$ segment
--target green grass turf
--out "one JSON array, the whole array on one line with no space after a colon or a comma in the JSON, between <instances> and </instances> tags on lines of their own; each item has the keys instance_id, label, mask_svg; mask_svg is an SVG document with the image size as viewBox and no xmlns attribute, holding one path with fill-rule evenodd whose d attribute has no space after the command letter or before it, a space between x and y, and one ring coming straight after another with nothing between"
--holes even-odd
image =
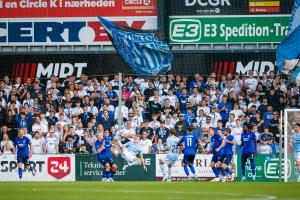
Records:
<instances>
[{"instance_id":1,"label":"green grass turf","mask_svg":"<svg viewBox=\"0 0 300 200\"><path fill-rule=\"evenodd\" d=\"M241 183L237 182L233 183L221 183L199 182L178 182L174 183L146 182L118 182L112 183L90 182L5 182L0 182L0 198L12 200L16 199L21 200L101 200L136 200L134 199L142 200L146 199L153 200L171 200L184 199L189 200L212 199L241 199L245 200L249 199L253 199L257 200L262 199L266 200L271 199L300 199L300 183Z\"/></svg>"}]
</instances>

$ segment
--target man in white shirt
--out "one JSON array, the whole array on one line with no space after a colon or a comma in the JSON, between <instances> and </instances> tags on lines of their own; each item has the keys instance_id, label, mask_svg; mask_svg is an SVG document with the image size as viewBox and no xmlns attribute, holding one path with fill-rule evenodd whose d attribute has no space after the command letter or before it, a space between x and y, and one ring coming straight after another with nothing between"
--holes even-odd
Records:
<instances>
[{"instance_id":1,"label":"man in white shirt","mask_svg":"<svg viewBox=\"0 0 300 200\"><path fill-rule=\"evenodd\" d=\"M192 92L193 92L192 96L191 94L188 100L189 102L192 98L193 99L195 104L198 105L199 105L199 104L202 99L201 95L198 93L198 89L197 88L193 88Z\"/></svg>"},{"instance_id":2,"label":"man in white shirt","mask_svg":"<svg viewBox=\"0 0 300 200\"><path fill-rule=\"evenodd\" d=\"M46 141L44 152L46 154L57 154L58 152L58 141L56 137L54 135L55 131L54 133L54 130L50 130L50 137L47 138Z\"/></svg>"},{"instance_id":3,"label":"man in white shirt","mask_svg":"<svg viewBox=\"0 0 300 200\"><path fill-rule=\"evenodd\" d=\"M142 134L142 139L140 143L141 148L141 152L144 154L149 154L151 150L152 145L152 141L149 139L148 138L148 134L145 130Z\"/></svg>"},{"instance_id":4,"label":"man in white shirt","mask_svg":"<svg viewBox=\"0 0 300 200\"><path fill-rule=\"evenodd\" d=\"M226 124L225 128L230 128L231 130L232 132L233 130L233 129L237 127L236 121L233 119L235 119L235 115L234 114L230 114L229 119L229 120Z\"/></svg>"},{"instance_id":5,"label":"man in white shirt","mask_svg":"<svg viewBox=\"0 0 300 200\"><path fill-rule=\"evenodd\" d=\"M45 133L48 132L48 122L44 113L40 114L40 122L41 132Z\"/></svg>"},{"instance_id":6,"label":"man in white shirt","mask_svg":"<svg viewBox=\"0 0 300 200\"><path fill-rule=\"evenodd\" d=\"M37 116L35 118L35 121L33 125L32 126L32 131L34 132L38 130L40 131L41 129L40 121L41 123L40 118L41 117Z\"/></svg>"},{"instance_id":7,"label":"man in white shirt","mask_svg":"<svg viewBox=\"0 0 300 200\"><path fill-rule=\"evenodd\" d=\"M235 115L235 119L233 120L236 120L240 117L238 116L243 116L244 114L244 112L240 109L239 108L239 104L237 103L234 104L234 108L230 113L230 114L234 114Z\"/></svg>"},{"instance_id":8,"label":"man in white shirt","mask_svg":"<svg viewBox=\"0 0 300 200\"><path fill-rule=\"evenodd\" d=\"M258 84L258 81L256 77L255 79L253 75L254 75L253 71L249 71L249 78L246 79L245 82L248 86L250 90L255 91Z\"/></svg>"},{"instance_id":9,"label":"man in white shirt","mask_svg":"<svg viewBox=\"0 0 300 200\"><path fill-rule=\"evenodd\" d=\"M210 109L211 108L207 107L206 102L207 101L203 100L202 99L201 104L198 108L197 111L197 116L199 114L199 110L203 110L205 114L205 115L209 115L210 113Z\"/></svg>"},{"instance_id":10,"label":"man in white shirt","mask_svg":"<svg viewBox=\"0 0 300 200\"><path fill-rule=\"evenodd\" d=\"M128 120L128 114L129 110L128 109L125 105L125 101L122 101L121 111L122 117ZM115 110L115 114L114 115L115 119L118 119L119 107L118 105Z\"/></svg>"},{"instance_id":11,"label":"man in white shirt","mask_svg":"<svg viewBox=\"0 0 300 200\"><path fill-rule=\"evenodd\" d=\"M263 143L258 147L258 153L261 154L272 154L272 148L266 143L268 142L263 141L265 142L261 142Z\"/></svg>"},{"instance_id":12,"label":"man in white shirt","mask_svg":"<svg viewBox=\"0 0 300 200\"><path fill-rule=\"evenodd\" d=\"M211 118L211 123L213 127L217 127L217 123L219 120L223 120L222 119L221 115L217 112L215 111L217 111L216 106L212 105L214 106L211 106L211 113L209 115Z\"/></svg>"},{"instance_id":13,"label":"man in white shirt","mask_svg":"<svg viewBox=\"0 0 300 200\"><path fill-rule=\"evenodd\" d=\"M45 141L41 136L41 135L37 130L35 133L34 131L34 136L32 140L31 139L32 147L32 154L43 154L44 152L44 145Z\"/></svg>"},{"instance_id":14,"label":"man in white shirt","mask_svg":"<svg viewBox=\"0 0 300 200\"><path fill-rule=\"evenodd\" d=\"M172 105L175 109L179 107L177 107L178 105L178 100L177 96L173 94L173 90L171 87L168 91L169 95L168 93L168 96L165 97L166 100L167 97L170 101L170 105Z\"/></svg>"}]
</instances>

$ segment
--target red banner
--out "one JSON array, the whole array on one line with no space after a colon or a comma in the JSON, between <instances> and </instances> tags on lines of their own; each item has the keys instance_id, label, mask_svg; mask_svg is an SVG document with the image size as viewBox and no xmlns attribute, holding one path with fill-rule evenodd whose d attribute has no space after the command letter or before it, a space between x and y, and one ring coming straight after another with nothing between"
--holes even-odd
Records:
<instances>
[{"instance_id":1,"label":"red banner","mask_svg":"<svg viewBox=\"0 0 300 200\"><path fill-rule=\"evenodd\" d=\"M157 16L156 4L156 0L0 0L0 18L31 18L36 17L40 18L59 17L88 17L103 16L107 17L116 16Z\"/></svg>"}]
</instances>

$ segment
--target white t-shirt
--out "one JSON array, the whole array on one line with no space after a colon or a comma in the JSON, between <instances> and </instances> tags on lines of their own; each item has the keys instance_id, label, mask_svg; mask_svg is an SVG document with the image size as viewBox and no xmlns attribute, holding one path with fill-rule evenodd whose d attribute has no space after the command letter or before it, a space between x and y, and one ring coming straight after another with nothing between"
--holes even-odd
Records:
<instances>
[{"instance_id":1,"label":"white t-shirt","mask_svg":"<svg viewBox=\"0 0 300 200\"><path fill-rule=\"evenodd\" d=\"M170 101L170 105L172 105L175 109L176 103L177 101L178 103L178 99L176 95L172 95L172 96L169 95L164 98L166 99L167 97Z\"/></svg>"},{"instance_id":2,"label":"white t-shirt","mask_svg":"<svg viewBox=\"0 0 300 200\"><path fill-rule=\"evenodd\" d=\"M237 128L239 127L237 127L233 129L232 132L232 133L237 144L240 144L241 142L241 135L243 131L243 128L241 127Z\"/></svg>"},{"instance_id":3,"label":"white t-shirt","mask_svg":"<svg viewBox=\"0 0 300 200\"><path fill-rule=\"evenodd\" d=\"M140 144L141 150L142 153L145 154L149 153L149 147L153 146L152 145L152 141L149 139L145 139L147 140L141 140Z\"/></svg>"},{"instance_id":4,"label":"white t-shirt","mask_svg":"<svg viewBox=\"0 0 300 200\"><path fill-rule=\"evenodd\" d=\"M46 149L48 154L55 154L57 153L55 149L56 144L58 144L58 140L54 137L52 138L50 137L46 139L47 149Z\"/></svg>"},{"instance_id":5,"label":"white t-shirt","mask_svg":"<svg viewBox=\"0 0 300 200\"><path fill-rule=\"evenodd\" d=\"M198 107L197 111L196 115L197 114L198 117L199 115L199 111L202 110L203 110L203 111L205 115L209 115L210 113L210 108L208 107Z\"/></svg>"},{"instance_id":6,"label":"white t-shirt","mask_svg":"<svg viewBox=\"0 0 300 200\"><path fill-rule=\"evenodd\" d=\"M32 145L32 153L35 154L43 154L43 146L45 141L43 141L45 140L41 138L37 139L33 138L31 141Z\"/></svg>"},{"instance_id":7,"label":"white t-shirt","mask_svg":"<svg viewBox=\"0 0 300 200\"><path fill-rule=\"evenodd\" d=\"M41 120L40 126L41 132L45 133L48 132L48 123L46 119L42 119L44 120Z\"/></svg>"},{"instance_id":8,"label":"white t-shirt","mask_svg":"<svg viewBox=\"0 0 300 200\"><path fill-rule=\"evenodd\" d=\"M258 153L261 154L271 154L272 152L272 148L268 145L261 145L258 149Z\"/></svg>"},{"instance_id":9,"label":"white t-shirt","mask_svg":"<svg viewBox=\"0 0 300 200\"><path fill-rule=\"evenodd\" d=\"M253 91L255 91L258 84L258 82L256 78L248 78L244 81L248 84L249 88L250 89Z\"/></svg>"},{"instance_id":10,"label":"white t-shirt","mask_svg":"<svg viewBox=\"0 0 300 200\"><path fill-rule=\"evenodd\" d=\"M168 147L169 147L168 153L178 153L178 150L177 145L180 139L178 137L174 136L169 136L171 137L168 137L166 142L167 146Z\"/></svg>"},{"instance_id":11,"label":"white t-shirt","mask_svg":"<svg viewBox=\"0 0 300 200\"><path fill-rule=\"evenodd\" d=\"M32 131L34 132L38 130L41 130L41 128L40 124L38 124L34 123L32 126Z\"/></svg>"},{"instance_id":12,"label":"white t-shirt","mask_svg":"<svg viewBox=\"0 0 300 200\"><path fill-rule=\"evenodd\" d=\"M200 104L199 103L202 99L201 95L197 94L197 95L192 94L189 98L188 101L190 101L190 99L193 99L196 105Z\"/></svg>"},{"instance_id":13,"label":"white t-shirt","mask_svg":"<svg viewBox=\"0 0 300 200\"><path fill-rule=\"evenodd\" d=\"M6 141L1 141L0 145L1 143L1 148L2 150L5 149L5 145L8 143L10 146L11 149L13 146L13 142L10 140Z\"/></svg>"},{"instance_id":14,"label":"white t-shirt","mask_svg":"<svg viewBox=\"0 0 300 200\"><path fill-rule=\"evenodd\" d=\"M230 128L232 130L236 128L237 126L236 122L234 121L230 121L226 122L226 124L225 128Z\"/></svg>"}]
</instances>

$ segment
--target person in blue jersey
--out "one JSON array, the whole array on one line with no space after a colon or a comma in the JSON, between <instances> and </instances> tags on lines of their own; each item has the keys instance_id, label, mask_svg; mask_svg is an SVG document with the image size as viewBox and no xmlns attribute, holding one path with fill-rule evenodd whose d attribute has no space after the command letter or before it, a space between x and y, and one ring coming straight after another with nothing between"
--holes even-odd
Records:
<instances>
[{"instance_id":1,"label":"person in blue jersey","mask_svg":"<svg viewBox=\"0 0 300 200\"><path fill-rule=\"evenodd\" d=\"M215 177L215 178L210 181L215 182L219 182L220 180L219 174L221 169L221 156L222 158L225 142L223 138L222 130L218 130L216 134L213 127L210 127L208 131L209 136L210 134L211 140L211 149L213 156L210 165L214 173Z\"/></svg>"},{"instance_id":2,"label":"person in blue jersey","mask_svg":"<svg viewBox=\"0 0 300 200\"><path fill-rule=\"evenodd\" d=\"M110 131L106 130L104 131L104 135L100 133L97 134L97 139L95 143L95 147L97 154L97 159L98 161L103 167L102 181L105 182L113 182L113 177L117 169L117 167L115 163L113 161L111 157L112 157L111 150L112 145L111 142L111 137L109 136L109 132Z\"/></svg>"},{"instance_id":3,"label":"person in blue jersey","mask_svg":"<svg viewBox=\"0 0 300 200\"><path fill-rule=\"evenodd\" d=\"M236 143L233 136L231 134L231 130L230 128L226 128L224 132L225 142L224 151L222 156L221 156L222 168L221 170L228 174L227 175L227 180L234 181L235 176L234 175L231 171L229 167L233 157L233 145L237 144ZM226 179L223 179L224 183L226 180Z\"/></svg>"},{"instance_id":4,"label":"person in blue jersey","mask_svg":"<svg viewBox=\"0 0 300 200\"><path fill-rule=\"evenodd\" d=\"M32 157L32 146L31 142L28 137L25 136L25 132L24 128L20 128L18 132L18 136L16 138L14 142L14 154L17 154L18 172L18 173L20 180L22 180L23 170L22 171L23 164L25 165L24 172L27 170L30 172L32 172L32 175L35 176L35 171L30 164L30 157Z\"/></svg>"},{"instance_id":5,"label":"person in blue jersey","mask_svg":"<svg viewBox=\"0 0 300 200\"><path fill-rule=\"evenodd\" d=\"M241 136L241 147L243 148L242 151L241 162L242 162L241 166L242 170L242 181L246 181L246 163L249 159L251 165L252 177L254 182L256 179L256 173L255 166L254 157L257 151L256 137L255 133L252 132L251 129L250 125L246 124L243 128L243 132Z\"/></svg>"},{"instance_id":6,"label":"person in blue jersey","mask_svg":"<svg viewBox=\"0 0 300 200\"><path fill-rule=\"evenodd\" d=\"M290 146L293 151L294 151L294 155L296 163L296 166L298 170L298 180L296 181L300 182L300 123L296 123L294 127L294 133L292 134Z\"/></svg>"},{"instance_id":7,"label":"person in blue jersey","mask_svg":"<svg viewBox=\"0 0 300 200\"><path fill-rule=\"evenodd\" d=\"M183 156L183 164L185 173L189 179L189 168L190 169L193 175L192 179L197 180L196 173L194 166L193 167L195 156L200 145L200 147L202 147L200 138L193 134L193 128L191 127L189 127L185 136L180 139L177 145L177 146L181 146L183 143L184 148L183 149L184 158Z\"/></svg>"}]
</instances>

